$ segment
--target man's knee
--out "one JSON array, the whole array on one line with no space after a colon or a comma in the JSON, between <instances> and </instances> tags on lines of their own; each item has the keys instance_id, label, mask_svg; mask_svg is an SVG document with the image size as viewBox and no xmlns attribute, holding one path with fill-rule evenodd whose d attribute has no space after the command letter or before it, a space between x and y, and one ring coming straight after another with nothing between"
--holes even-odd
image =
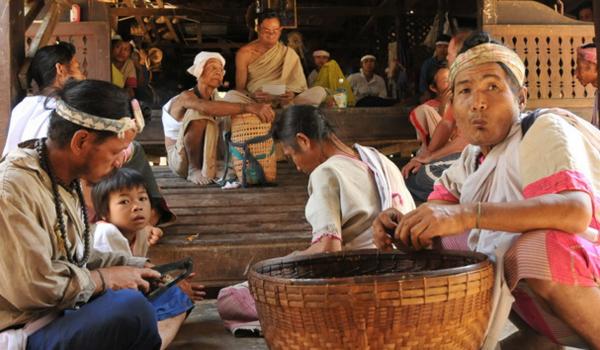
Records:
<instances>
[{"instance_id":1,"label":"man's knee","mask_svg":"<svg viewBox=\"0 0 600 350\"><path fill-rule=\"evenodd\" d=\"M136 343L141 341L146 344L160 343L160 337L157 327L157 320L154 308L140 292L129 289L126 289L113 292L114 296L111 301L111 307L114 313L106 321L122 330L127 330L126 333L130 334Z\"/></svg>"}]
</instances>

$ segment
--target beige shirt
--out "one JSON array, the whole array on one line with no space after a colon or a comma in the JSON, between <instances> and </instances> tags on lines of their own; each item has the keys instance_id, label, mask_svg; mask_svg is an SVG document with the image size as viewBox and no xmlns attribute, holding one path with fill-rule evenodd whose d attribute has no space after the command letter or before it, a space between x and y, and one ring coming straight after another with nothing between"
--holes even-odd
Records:
<instances>
[{"instance_id":1,"label":"beige shirt","mask_svg":"<svg viewBox=\"0 0 600 350\"><path fill-rule=\"evenodd\" d=\"M0 165L0 257L0 329L20 325L52 312L74 307L89 300L96 286L90 276L90 271L96 268L117 265L143 266L146 258L129 258L122 254L98 252L92 249L87 267L82 269L68 262L58 227L50 180L48 174L40 168L37 152L30 149L18 149L8 154ZM62 199L64 209L63 214L69 245L68 254L81 257L84 251L82 235L84 227L78 197L75 191L68 191L59 185L59 194Z\"/></svg>"}]
</instances>

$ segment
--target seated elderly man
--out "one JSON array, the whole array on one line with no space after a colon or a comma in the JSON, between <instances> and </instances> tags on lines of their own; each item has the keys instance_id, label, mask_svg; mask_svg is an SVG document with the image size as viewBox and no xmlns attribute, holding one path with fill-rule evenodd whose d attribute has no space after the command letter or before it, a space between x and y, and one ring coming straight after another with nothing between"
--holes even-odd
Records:
<instances>
[{"instance_id":1,"label":"seated elderly man","mask_svg":"<svg viewBox=\"0 0 600 350\"><path fill-rule=\"evenodd\" d=\"M194 63L187 71L197 78L197 85L189 91L184 92L167 102L163 108L162 120L169 167L176 174L194 183L201 185L209 185L216 176L217 145L219 141L220 129L218 121L214 116L225 116L244 113L254 113L265 122L270 122L274 117L274 113L269 105L250 103L251 104L214 101L216 97L217 87L221 85L224 74L225 59L218 53L210 52L200 52L195 58Z\"/></svg>"},{"instance_id":2,"label":"seated elderly man","mask_svg":"<svg viewBox=\"0 0 600 350\"><path fill-rule=\"evenodd\" d=\"M561 109L542 109L524 116L519 115L526 105L527 90L524 86L525 68L516 52L490 40L488 33L476 33L465 42L462 52L451 67L450 86L453 92L451 103L459 129L470 142L455 164L446 171L438 181L428 203L405 215L393 209L383 212L374 223L374 238L379 248L391 248L392 241L387 232L391 232L398 243L420 249L430 246L434 237L441 236L444 248L475 250L486 254L495 262L498 281L494 293L500 295L484 347L492 345L501 331L512 305L516 315L539 334L546 336L519 338L527 333L523 331L511 339L519 339L518 348L536 348L524 341L546 339L555 343L579 347L600 348L600 324L597 320L600 310L600 248L598 244L598 230L600 175L594 167L600 164L600 132L583 119Z\"/></svg>"},{"instance_id":3,"label":"seated elderly man","mask_svg":"<svg viewBox=\"0 0 600 350\"><path fill-rule=\"evenodd\" d=\"M385 106L389 106L393 104L393 100L387 99L387 89L386 84L383 78L375 73L376 56L368 54L360 58L361 68L359 73L350 74L347 79L351 86L354 95L356 99L356 106L360 107Z\"/></svg>"},{"instance_id":4,"label":"seated elderly man","mask_svg":"<svg viewBox=\"0 0 600 350\"><path fill-rule=\"evenodd\" d=\"M225 99L227 101L248 103L253 101L271 103L276 106L284 106L290 104L306 104L318 106L326 99L326 91L320 87L307 88L307 83L299 56L293 49L287 47L279 41L282 29L280 19L275 11L269 10L260 14L258 18L258 39L240 48L236 55L236 90L229 91Z\"/></svg>"}]
</instances>

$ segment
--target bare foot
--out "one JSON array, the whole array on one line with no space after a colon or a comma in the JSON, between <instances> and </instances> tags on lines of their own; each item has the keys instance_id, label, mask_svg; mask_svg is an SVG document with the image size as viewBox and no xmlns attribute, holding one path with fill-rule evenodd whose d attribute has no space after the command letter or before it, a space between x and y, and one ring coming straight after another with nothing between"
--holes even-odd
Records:
<instances>
[{"instance_id":1,"label":"bare foot","mask_svg":"<svg viewBox=\"0 0 600 350\"><path fill-rule=\"evenodd\" d=\"M187 180L193 183L203 186L211 184L214 181L211 179L209 179L202 175L202 173L201 169L189 169L188 174Z\"/></svg>"}]
</instances>

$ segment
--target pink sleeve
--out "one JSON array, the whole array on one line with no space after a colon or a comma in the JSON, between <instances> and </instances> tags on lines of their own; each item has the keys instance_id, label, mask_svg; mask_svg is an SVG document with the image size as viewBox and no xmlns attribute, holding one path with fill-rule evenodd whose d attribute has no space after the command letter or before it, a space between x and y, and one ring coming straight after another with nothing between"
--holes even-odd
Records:
<instances>
[{"instance_id":1,"label":"pink sleeve","mask_svg":"<svg viewBox=\"0 0 600 350\"><path fill-rule=\"evenodd\" d=\"M459 199L457 198L440 183L436 183L434 186L432 193L430 194L427 200L429 201L436 200L441 200L450 202L454 203L458 203Z\"/></svg>"}]
</instances>

